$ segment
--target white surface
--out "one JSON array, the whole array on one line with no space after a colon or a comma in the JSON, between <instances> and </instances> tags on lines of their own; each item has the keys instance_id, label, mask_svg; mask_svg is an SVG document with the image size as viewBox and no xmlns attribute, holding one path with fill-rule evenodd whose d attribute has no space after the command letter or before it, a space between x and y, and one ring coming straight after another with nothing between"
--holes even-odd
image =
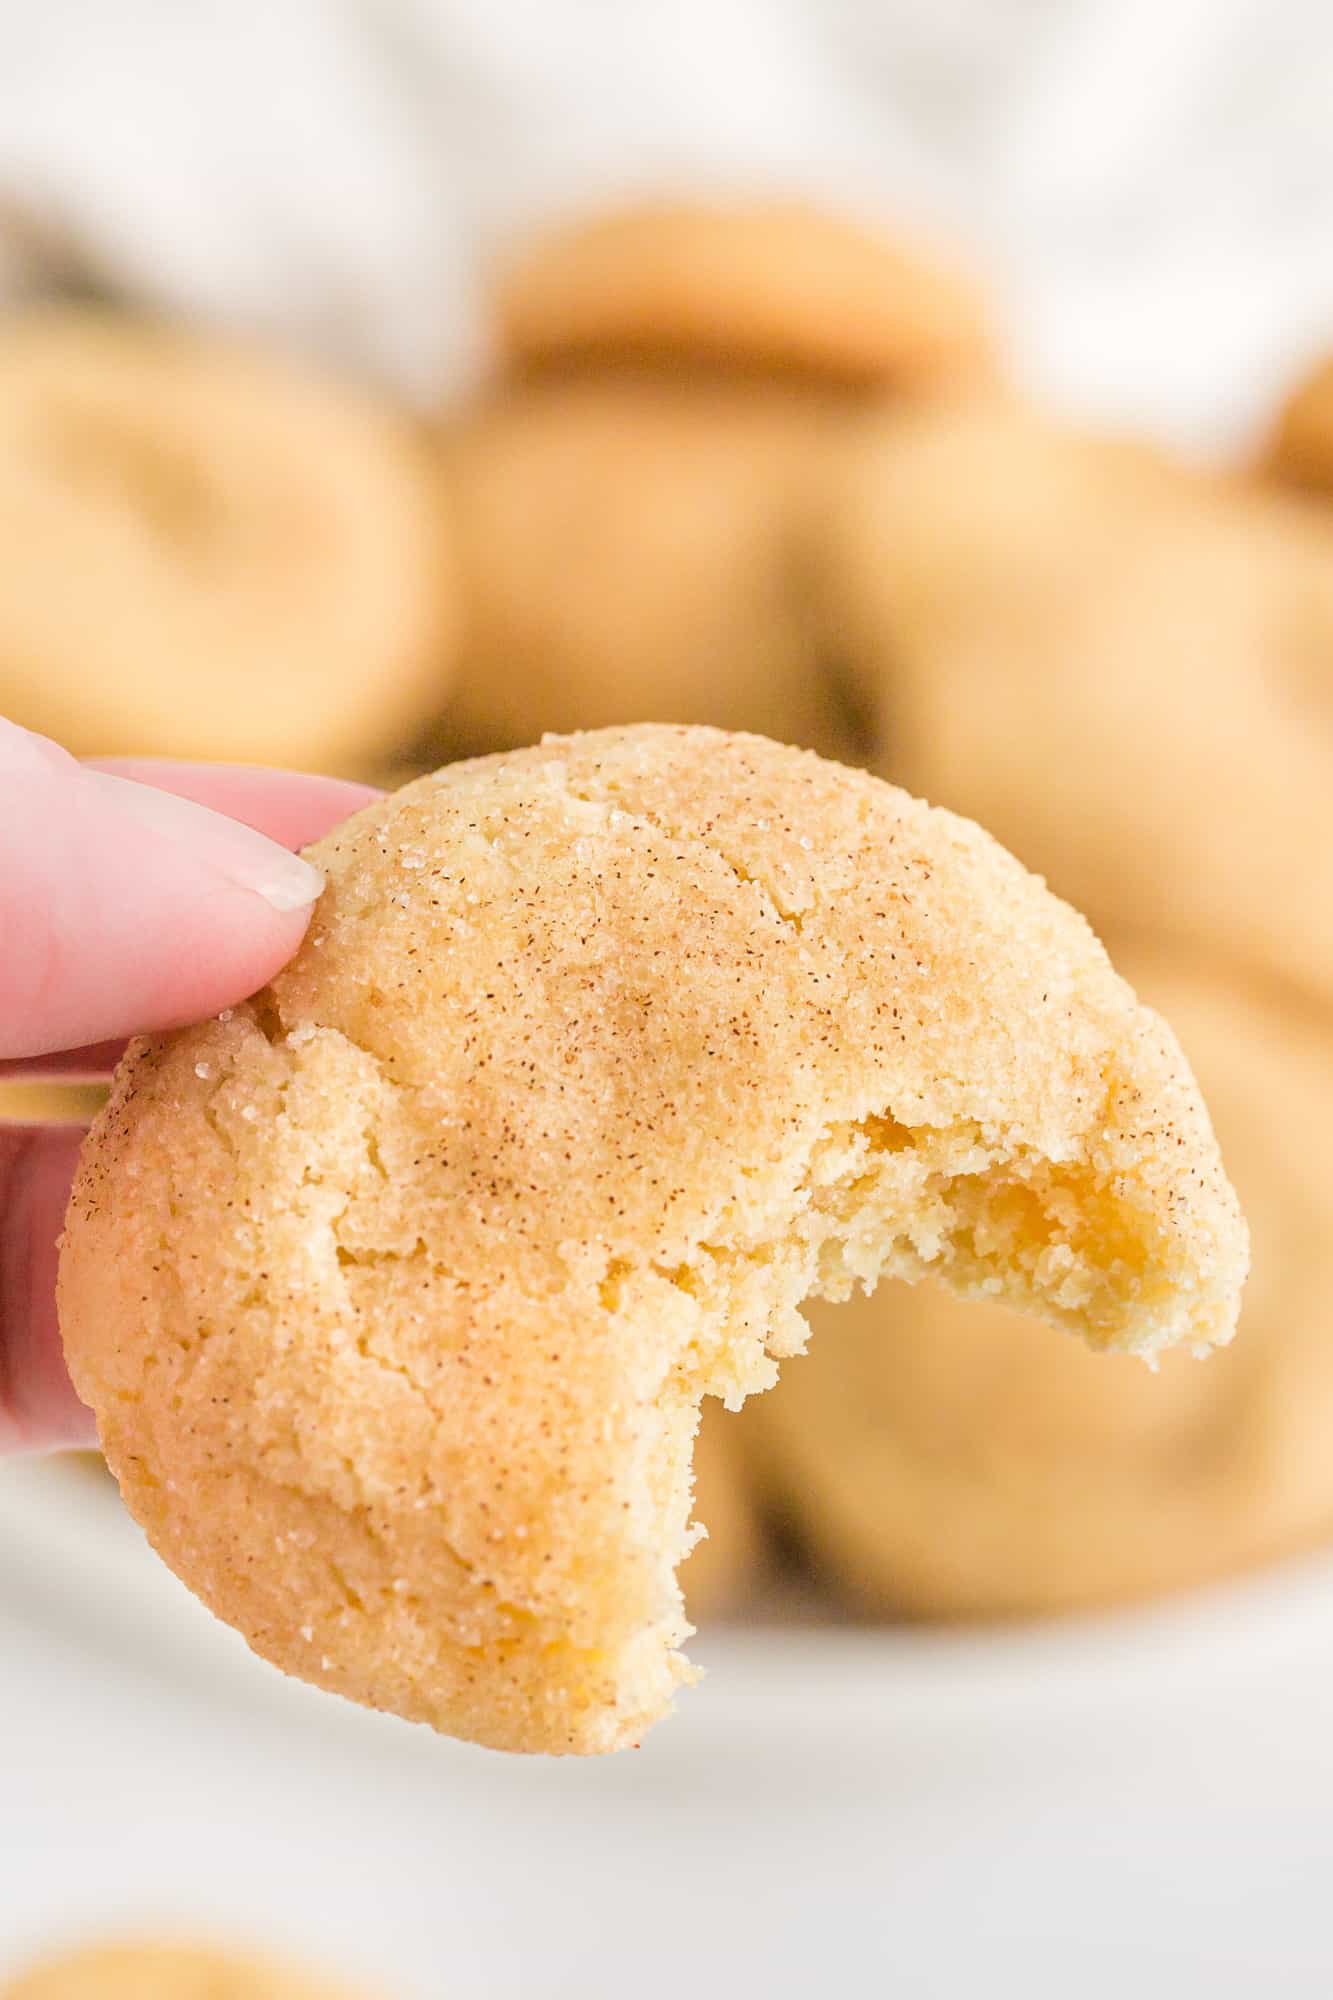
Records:
<instances>
[{"instance_id":1,"label":"white surface","mask_svg":"<svg viewBox=\"0 0 1333 2000\"><path fill-rule=\"evenodd\" d=\"M0 0L0 281L18 287L70 268L168 309L277 334L297 346L378 371L425 399L468 379L485 339L478 270L499 244L549 213L647 188L778 186L829 195L888 221L927 221L956 237L993 271L1020 370L1066 401L1210 449L1244 442L1299 364L1333 337L1333 9L1323 0L677 0L198 0L183 8L164 0Z\"/></svg>"},{"instance_id":2,"label":"white surface","mask_svg":"<svg viewBox=\"0 0 1333 2000\"><path fill-rule=\"evenodd\" d=\"M1030 2000L1170 1995L1326 1995L1333 1983L1325 1885L1333 1846L1333 1568L1319 1563L1149 1615L975 1638L905 1633L731 1633L695 1645L711 1672L636 1754L590 1763L511 1760L448 1743L289 1683L251 1658L154 1562L108 1493L50 1463L0 1472L0 1715L4 1716L0 1937L13 1958L76 1925L167 1919L213 1925L374 1973L405 2000L706 1995L1025 1995Z\"/></svg>"}]
</instances>

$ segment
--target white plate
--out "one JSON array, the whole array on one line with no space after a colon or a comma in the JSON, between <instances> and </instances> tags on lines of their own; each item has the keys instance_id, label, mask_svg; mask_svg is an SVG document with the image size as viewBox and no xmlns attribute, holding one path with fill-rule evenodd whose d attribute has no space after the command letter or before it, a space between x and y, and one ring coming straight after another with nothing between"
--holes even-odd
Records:
<instances>
[{"instance_id":1,"label":"white plate","mask_svg":"<svg viewBox=\"0 0 1333 2000\"><path fill-rule=\"evenodd\" d=\"M699 1636L690 1649L710 1666L701 1690L680 1697L698 1727L768 1730L793 1722L838 1733L916 1729L932 1717L950 1725L1037 1709L1047 1718L1146 1699L1158 1705L1172 1692L1233 1681L1293 1660L1333 1658L1333 1557L1323 1556L1141 1610L987 1628L908 1626L871 1630L839 1626L723 1625ZM0 1593L21 1593L107 1648L126 1649L149 1671L204 1675L217 1692L280 1700L289 1684L196 1601L153 1554L97 1463L47 1457L0 1465ZM357 1712L315 1694L316 1705L343 1720ZM812 1699L810 1677L818 1678L820 1700Z\"/></svg>"},{"instance_id":2,"label":"white plate","mask_svg":"<svg viewBox=\"0 0 1333 2000\"><path fill-rule=\"evenodd\" d=\"M375 1973L394 1995L660 2000L683 1993L964 1995L975 1986L1032 2000L1178 1993L1196 1983L1240 2000L1281 1979L1286 1995L1329 1991L1333 1958L1323 1914L1333 1839L1333 1564L1313 1562L1147 1613L990 1632L723 1629L694 1643L709 1672L639 1754L592 1762L506 1759L443 1741L284 1680L205 1613L151 1555L107 1484L49 1460L0 1469L0 1715L6 1720L0 1801L0 1938L17 1953L77 1920L203 1920Z\"/></svg>"}]
</instances>

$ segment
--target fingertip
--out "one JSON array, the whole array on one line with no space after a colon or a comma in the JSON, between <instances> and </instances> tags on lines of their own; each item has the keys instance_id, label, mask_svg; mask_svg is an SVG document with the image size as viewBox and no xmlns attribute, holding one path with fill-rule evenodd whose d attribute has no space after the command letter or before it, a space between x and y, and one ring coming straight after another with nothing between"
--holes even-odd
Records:
<instances>
[{"instance_id":1,"label":"fingertip","mask_svg":"<svg viewBox=\"0 0 1333 2000\"><path fill-rule=\"evenodd\" d=\"M253 893L282 914L309 910L324 888L321 870L262 831L181 793L175 793L104 771L88 769L81 772L81 780L114 815L156 835L201 868L248 893Z\"/></svg>"},{"instance_id":2,"label":"fingertip","mask_svg":"<svg viewBox=\"0 0 1333 2000\"><path fill-rule=\"evenodd\" d=\"M342 821L384 795L380 790L360 782L256 766L196 764L167 759L85 759L85 768L124 778L185 798L234 818L290 848L300 848L319 838Z\"/></svg>"},{"instance_id":3,"label":"fingertip","mask_svg":"<svg viewBox=\"0 0 1333 2000\"><path fill-rule=\"evenodd\" d=\"M0 875L0 932L7 944L0 962L0 1057L27 1056L181 1024L238 1001L265 984L298 948L323 881L319 870L256 830L187 799L73 765L68 772L46 768L14 775L0 793L0 841L8 863Z\"/></svg>"}]
</instances>

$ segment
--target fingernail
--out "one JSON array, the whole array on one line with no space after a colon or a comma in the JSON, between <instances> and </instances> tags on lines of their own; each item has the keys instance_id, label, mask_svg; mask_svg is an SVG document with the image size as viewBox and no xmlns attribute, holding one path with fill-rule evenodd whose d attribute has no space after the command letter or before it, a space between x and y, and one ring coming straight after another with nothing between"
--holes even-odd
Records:
<instances>
[{"instance_id":1,"label":"fingernail","mask_svg":"<svg viewBox=\"0 0 1333 2000\"><path fill-rule=\"evenodd\" d=\"M318 868L250 827L194 802L145 784L108 773L84 769L81 781L94 787L114 811L184 848L198 861L238 887L258 895L275 910L286 913L310 907L322 892L325 879Z\"/></svg>"}]
</instances>

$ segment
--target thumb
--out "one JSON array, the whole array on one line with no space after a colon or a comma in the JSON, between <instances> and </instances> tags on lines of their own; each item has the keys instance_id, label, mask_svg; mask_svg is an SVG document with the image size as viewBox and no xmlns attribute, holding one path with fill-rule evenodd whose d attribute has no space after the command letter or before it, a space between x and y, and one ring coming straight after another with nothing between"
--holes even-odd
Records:
<instances>
[{"instance_id":1,"label":"thumb","mask_svg":"<svg viewBox=\"0 0 1333 2000\"><path fill-rule=\"evenodd\" d=\"M296 950L323 882L318 870L254 829L181 797L112 773L86 769L53 744L0 720L0 1058L38 1054L200 1019L263 985Z\"/></svg>"}]
</instances>

